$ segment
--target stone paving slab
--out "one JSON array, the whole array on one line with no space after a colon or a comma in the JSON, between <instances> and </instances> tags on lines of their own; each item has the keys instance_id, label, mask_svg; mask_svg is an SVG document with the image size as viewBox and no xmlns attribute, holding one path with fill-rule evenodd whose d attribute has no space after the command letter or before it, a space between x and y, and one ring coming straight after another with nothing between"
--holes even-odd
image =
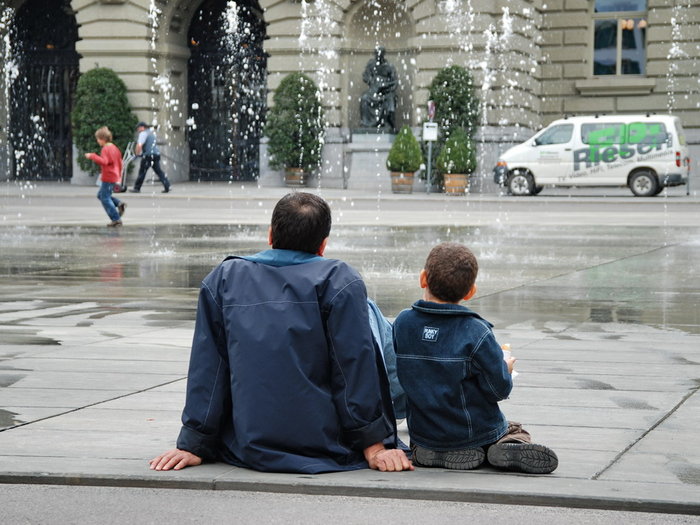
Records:
<instances>
[{"instance_id":1,"label":"stone paving slab","mask_svg":"<svg viewBox=\"0 0 700 525\"><path fill-rule=\"evenodd\" d=\"M536 439L558 452L561 466L549 476L500 473L489 467L467 472L426 469L394 474L365 471L319 475L265 474L216 463L178 472L151 472L146 461L174 444L179 429L199 279L229 251L263 249L272 204L288 190L180 184L173 195L129 195L128 223L119 233L106 230L93 190L55 184L22 190L7 184L0 192L0 483L49 483L267 491L564 506L700 514L700 451L695 444L700 420L700 271L694 263L700 251L697 196L647 200L619 195L608 198L554 196L536 200L471 195L463 200L438 196L387 196L321 191L332 202L338 233L334 254L361 269L371 292L395 315L419 296L416 277L429 247L440 239L472 243L483 262L479 296L472 305L495 324L498 340L511 343L519 371L514 392L502 408L509 418L523 422Z\"/></svg>"}]
</instances>

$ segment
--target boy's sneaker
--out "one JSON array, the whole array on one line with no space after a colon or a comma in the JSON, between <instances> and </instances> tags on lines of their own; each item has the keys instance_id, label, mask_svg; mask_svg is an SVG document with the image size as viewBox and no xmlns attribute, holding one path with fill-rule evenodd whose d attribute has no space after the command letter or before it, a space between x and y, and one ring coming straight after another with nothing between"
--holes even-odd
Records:
<instances>
[{"instance_id":1,"label":"boy's sneaker","mask_svg":"<svg viewBox=\"0 0 700 525\"><path fill-rule=\"evenodd\" d=\"M476 448L447 451L433 451L413 444L412 449L413 453L412 460L415 465L427 467L440 467L449 469L464 470L469 470L477 468L485 461L486 457L484 450L480 447Z\"/></svg>"},{"instance_id":2,"label":"boy's sneaker","mask_svg":"<svg viewBox=\"0 0 700 525\"><path fill-rule=\"evenodd\" d=\"M545 446L539 444L506 442L494 444L489 447L487 457L488 461L492 466L508 470L536 474L544 474L553 472L558 467L558 459L554 451Z\"/></svg>"},{"instance_id":3,"label":"boy's sneaker","mask_svg":"<svg viewBox=\"0 0 700 525\"><path fill-rule=\"evenodd\" d=\"M120 202L120 203L117 207L118 212L120 216L120 217L124 215L126 207L126 203L122 202Z\"/></svg>"},{"instance_id":4,"label":"boy's sneaker","mask_svg":"<svg viewBox=\"0 0 700 525\"><path fill-rule=\"evenodd\" d=\"M112 221L106 225L109 227L118 227L122 226L122 221L120 220L114 220L116 221Z\"/></svg>"}]
</instances>

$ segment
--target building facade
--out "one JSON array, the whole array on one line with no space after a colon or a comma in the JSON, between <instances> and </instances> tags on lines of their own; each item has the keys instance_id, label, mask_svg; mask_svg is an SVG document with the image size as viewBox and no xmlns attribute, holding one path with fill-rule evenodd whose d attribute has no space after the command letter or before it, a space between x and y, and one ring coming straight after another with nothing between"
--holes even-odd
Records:
<instances>
[{"instance_id":1,"label":"building facade","mask_svg":"<svg viewBox=\"0 0 700 525\"><path fill-rule=\"evenodd\" d=\"M112 68L127 85L130 104L140 120L157 124L166 171L173 180L258 180L261 185L282 185L281 174L268 168L262 125L275 88L286 74L299 70L311 75L321 90L327 124L323 165L311 183L327 187L384 189L389 183L383 162L392 139L391 133L368 133L360 127L359 99L367 88L361 74L379 44L397 71L396 126L409 125L418 133L427 116L428 87L440 68L454 64L465 66L473 75L480 103L480 126L477 134L479 168L472 184L476 191L495 191L490 172L499 152L521 141L546 124L567 114L672 113L680 116L685 127L693 161L694 180L699 180L700 136L700 0L322 0L241 0L237 3L220 0L6 0L1 21L3 67L0 151L4 177L67 179L79 184L92 181L71 161L70 130L71 97L79 74L97 66Z\"/></svg>"}]
</instances>

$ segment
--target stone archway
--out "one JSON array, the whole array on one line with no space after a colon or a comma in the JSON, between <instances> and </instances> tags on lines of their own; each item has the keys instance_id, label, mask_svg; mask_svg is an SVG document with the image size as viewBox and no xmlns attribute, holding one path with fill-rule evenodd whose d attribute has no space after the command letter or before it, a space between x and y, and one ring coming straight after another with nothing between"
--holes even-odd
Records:
<instances>
[{"instance_id":1,"label":"stone archway","mask_svg":"<svg viewBox=\"0 0 700 525\"><path fill-rule=\"evenodd\" d=\"M18 74L10 87L9 138L14 154L12 170L14 178L31 179L69 180L72 175L72 139L70 115L79 72L79 56L75 49L75 44L78 39L78 27L70 0L27 0L17 10L11 35L12 55L16 61Z\"/></svg>"},{"instance_id":2,"label":"stone archway","mask_svg":"<svg viewBox=\"0 0 700 525\"><path fill-rule=\"evenodd\" d=\"M397 129L403 125L413 125L413 79L415 71L414 59L416 51L410 43L415 35L415 26L408 9L403 2L392 0L357 1L346 14L343 48L343 66L347 77L344 83L348 95L342 99L348 104L343 112L347 117L347 126L352 129L359 128L359 101L362 94L367 88L362 79L362 74L366 64L372 57L376 46L383 46L386 50L386 59L396 67L398 77L396 123Z\"/></svg>"},{"instance_id":3,"label":"stone archway","mask_svg":"<svg viewBox=\"0 0 700 525\"><path fill-rule=\"evenodd\" d=\"M236 13L227 10L227 2L223 0L206 0L200 4L191 21L187 37L190 56L188 63L188 140L190 151L190 180L256 180L259 175L259 145L266 105L266 80L267 56L264 52L265 26L261 9L257 0L243 0L237 3Z\"/></svg>"}]
</instances>

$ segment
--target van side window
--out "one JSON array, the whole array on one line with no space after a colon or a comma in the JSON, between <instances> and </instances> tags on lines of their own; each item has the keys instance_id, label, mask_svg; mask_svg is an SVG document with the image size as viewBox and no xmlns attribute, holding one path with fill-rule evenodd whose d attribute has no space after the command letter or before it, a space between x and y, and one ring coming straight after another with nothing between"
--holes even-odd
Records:
<instances>
[{"instance_id":1,"label":"van side window","mask_svg":"<svg viewBox=\"0 0 700 525\"><path fill-rule=\"evenodd\" d=\"M670 138L663 123L642 122L635 122L628 125L628 143L635 144L643 144L658 145L666 143Z\"/></svg>"},{"instance_id":2,"label":"van side window","mask_svg":"<svg viewBox=\"0 0 700 525\"><path fill-rule=\"evenodd\" d=\"M592 124L582 124L581 129L581 139L584 144L598 145L625 144L625 125L621 123L594 123Z\"/></svg>"},{"instance_id":3,"label":"van side window","mask_svg":"<svg viewBox=\"0 0 700 525\"><path fill-rule=\"evenodd\" d=\"M545 130L540 136L535 139L535 145L539 146L543 145L564 144L570 142L573 132L573 124L564 124L553 126Z\"/></svg>"}]
</instances>

